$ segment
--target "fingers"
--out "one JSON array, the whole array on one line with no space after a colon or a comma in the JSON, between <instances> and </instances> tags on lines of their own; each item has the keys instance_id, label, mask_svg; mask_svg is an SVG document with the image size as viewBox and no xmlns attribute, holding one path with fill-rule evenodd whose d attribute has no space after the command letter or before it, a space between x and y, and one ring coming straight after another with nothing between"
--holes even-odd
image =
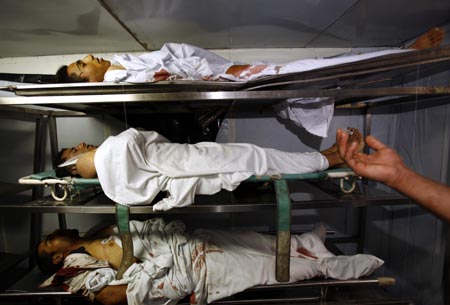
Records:
<instances>
[{"instance_id":1,"label":"fingers","mask_svg":"<svg viewBox=\"0 0 450 305\"><path fill-rule=\"evenodd\" d=\"M341 129L339 128L337 132L336 141L336 143L338 147L338 151L341 158L345 158L344 157L347 151L347 143L349 135Z\"/></svg>"},{"instance_id":2,"label":"fingers","mask_svg":"<svg viewBox=\"0 0 450 305\"><path fill-rule=\"evenodd\" d=\"M344 154L343 159L346 161L344 162L350 163L354 161L354 157L356 152L357 152L357 144L358 143L354 142L349 145L346 145L346 150Z\"/></svg>"},{"instance_id":3,"label":"fingers","mask_svg":"<svg viewBox=\"0 0 450 305\"><path fill-rule=\"evenodd\" d=\"M346 132L341 129L338 129L336 138L336 142L338 147L338 152L341 158L345 160L345 162L347 162L349 166L351 166L351 162L353 158L353 156L358 150L358 144L357 142L353 142L349 143L349 139L350 135Z\"/></svg>"},{"instance_id":4,"label":"fingers","mask_svg":"<svg viewBox=\"0 0 450 305\"><path fill-rule=\"evenodd\" d=\"M358 152L354 154L353 157L355 160L355 162L366 163L367 163L371 160L372 156L361 152Z\"/></svg>"},{"instance_id":5,"label":"fingers","mask_svg":"<svg viewBox=\"0 0 450 305\"><path fill-rule=\"evenodd\" d=\"M379 150L387 147L386 145L374 137L369 135L369 136L366 137L366 142L369 147L377 151Z\"/></svg>"}]
</instances>

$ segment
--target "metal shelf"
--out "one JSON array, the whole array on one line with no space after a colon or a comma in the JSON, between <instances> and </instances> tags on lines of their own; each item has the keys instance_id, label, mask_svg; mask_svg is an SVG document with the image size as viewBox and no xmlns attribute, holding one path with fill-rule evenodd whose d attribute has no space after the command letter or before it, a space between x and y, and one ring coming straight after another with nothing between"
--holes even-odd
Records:
<instances>
[{"instance_id":1,"label":"metal shelf","mask_svg":"<svg viewBox=\"0 0 450 305\"><path fill-rule=\"evenodd\" d=\"M288 98L311 97L338 97L340 105L350 103L371 100L375 97L393 96L397 101L399 96L428 97L450 95L449 86L437 87L400 87L410 79L416 79L419 73L423 77L447 70L450 65L450 46L443 47L387 55L366 60L317 69L309 71L266 77L243 83L237 82L167 81L154 83L136 84L93 83L26 85L0 87L0 90L16 94L0 98L0 106L13 105L50 105L55 107L93 113L101 113L118 111L118 104L128 103L130 107L134 107L152 112L185 112L197 107L227 106L237 101L244 104L261 105Z\"/></svg>"},{"instance_id":2,"label":"metal shelf","mask_svg":"<svg viewBox=\"0 0 450 305\"><path fill-rule=\"evenodd\" d=\"M0 181L0 196L5 195L18 194L27 190L31 189L32 187L28 185L19 184L3 182Z\"/></svg>"},{"instance_id":3,"label":"metal shelf","mask_svg":"<svg viewBox=\"0 0 450 305\"><path fill-rule=\"evenodd\" d=\"M177 208L167 211L154 212L151 205L139 206L130 207L130 214L169 214L230 213L253 212L274 210L278 207L273 190L269 189L256 192L252 191L256 185L252 183L245 183L233 192L223 191L215 195L197 195L195 203L189 207ZM375 187L364 186L358 191L352 194L345 194L337 192L327 192L312 184L305 182L290 182L292 209L299 209L349 207L360 207L374 205L389 205L410 203L408 199L402 196L385 192ZM102 194L88 193L71 202L64 202L56 201L50 197L29 202L25 204L9 204L5 202L0 205L0 211L4 212L11 211L17 211L31 213L78 213L115 214L115 203Z\"/></svg>"},{"instance_id":4,"label":"metal shelf","mask_svg":"<svg viewBox=\"0 0 450 305\"><path fill-rule=\"evenodd\" d=\"M435 49L411 52L399 55L385 57L381 62L376 59L357 64L344 65L276 78L267 78L244 84L238 83L186 82L164 82L153 84L132 85L128 84L65 84L30 86L21 86L14 88L0 88L16 94L15 96L0 97L0 108L6 117L17 111L26 117L45 116L78 116L84 113L72 112L58 112L51 110L35 110L31 113L27 108L11 107L7 105L42 105L94 114L114 113L122 111L123 103L127 103L127 113L189 112L198 107L224 106L235 105L254 108L271 104L279 100L294 97L329 96L338 97L336 105L372 100L376 97L392 96L393 102L402 102L410 96L434 97L450 94L450 87L416 87L410 88L392 87L406 82L408 72L416 79L419 65L421 77L448 69L450 65L450 46ZM381 206L380 205L408 204L409 200L400 195L384 192L377 188L361 185L358 192L349 195L322 189L319 186L304 182L289 182L292 209ZM195 204L189 207L174 209L164 212L154 212L151 206L135 206L130 208L130 213L139 214L176 214L221 213L272 211L277 209L277 202L272 190L254 192L246 190L247 186L241 185L234 193L224 191L212 196L197 196ZM71 202L57 202L50 198L46 198L20 204L6 198L0 205L0 212L43 213L89 213L116 214L115 203L102 195L94 195L86 193ZM71 294L56 289L36 290L37 284L44 278L36 269L17 283L5 294L0 295L10 297L44 296L65 297ZM288 286L309 286L328 287L354 285L345 281L306 281ZM254 287L256 292L267 287ZM357 280L355 285L368 282Z\"/></svg>"},{"instance_id":5,"label":"metal shelf","mask_svg":"<svg viewBox=\"0 0 450 305\"><path fill-rule=\"evenodd\" d=\"M345 280L315 279L291 283L268 285L258 285L245 291L252 293L252 292L259 293L262 291L272 291L278 289L291 289L295 290L313 288L336 287L340 287L344 286L348 287L363 286L378 286L393 285L395 281L393 278L361 278L363 279ZM43 282L48 276L43 275L36 267L33 270L23 277L23 278L0 294L0 301L2 298L21 297L66 297L70 296L75 297L80 297L69 293L58 288L53 287L39 288L39 284ZM312 299L317 301L317 297L312 297ZM224 300L217 303L228 302Z\"/></svg>"}]
</instances>

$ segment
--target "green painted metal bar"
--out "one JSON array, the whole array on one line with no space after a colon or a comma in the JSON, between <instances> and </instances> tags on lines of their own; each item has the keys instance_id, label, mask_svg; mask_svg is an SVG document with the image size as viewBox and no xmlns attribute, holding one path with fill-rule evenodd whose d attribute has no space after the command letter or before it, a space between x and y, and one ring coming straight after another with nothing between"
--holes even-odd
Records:
<instances>
[{"instance_id":1,"label":"green painted metal bar","mask_svg":"<svg viewBox=\"0 0 450 305\"><path fill-rule=\"evenodd\" d=\"M91 179L85 178L72 178L72 180L74 184L87 185L100 185L99 179L97 178L89 178Z\"/></svg>"},{"instance_id":2,"label":"green painted metal bar","mask_svg":"<svg viewBox=\"0 0 450 305\"><path fill-rule=\"evenodd\" d=\"M277 233L276 256L276 279L280 282L285 282L289 281L290 275L290 253L291 231L291 202L289 196L289 192L288 185L286 180L275 180L274 183L278 205L277 216L278 216L277 223Z\"/></svg>"},{"instance_id":3,"label":"green painted metal bar","mask_svg":"<svg viewBox=\"0 0 450 305\"><path fill-rule=\"evenodd\" d=\"M247 182L263 182L277 180L305 180L314 181L323 180L327 178L328 176L327 172L315 172L317 173L295 174L286 174L270 176L266 175L262 176L252 176L245 180Z\"/></svg>"},{"instance_id":4,"label":"green painted metal bar","mask_svg":"<svg viewBox=\"0 0 450 305\"><path fill-rule=\"evenodd\" d=\"M116 222L121 240L123 253L121 263L118 270L116 278L118 279L122 279L124 273L134 262L133 248L132 239L130 232L129 219L130 211L128 206L122 205L116 203Z\"/></svg>"},{"instance_id":5,"label":"green painted metal bar","mask_svg":"<svg viewBox=\"0 0 450 305\"><path fill-rule=\"evenodd\" d=\"M310 173L296 174L288 174L272 175L252 176L245 180L245 182L264 182L278 180L302 180L317 181L324 180L328 178L330 173L352 173L351 168L339 168L337 169L331 169L324 171Z\"/></svg>"},{"instance_id":6,"label":"green painted metal bar","mask_svg":"<svg viewBox=\"0 0 450 305\"><path fill-rule=\"evenodd\" d=\"M299 174L285 174L277 175L269 176L271 175L253 176L249 177L245 182L261 182L277 180L281 179L284 180L310 180L314 181L327 179L329 173L347 173L352 171L347 168L341 168L339 169L333 169L319 172ZM96 178L89 179L85 178L59 178L68 181L75 185L77 184L84 185L100 185L99 180ZM50 179L52 178L57 179L54 170L50 170L44 172L36 173L29 176L30 178L38 180Z\"/></svg>"}]
</instances>

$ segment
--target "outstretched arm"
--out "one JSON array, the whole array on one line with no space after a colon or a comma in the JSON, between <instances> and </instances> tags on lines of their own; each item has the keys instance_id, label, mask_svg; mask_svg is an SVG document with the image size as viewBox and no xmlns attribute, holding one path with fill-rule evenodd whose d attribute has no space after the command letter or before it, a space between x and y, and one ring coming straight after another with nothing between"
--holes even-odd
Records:
<instances>
[{"instance_id":1,"label":"outstretched arm","mask_svg":"<svg viewBox=\"0 0 450 305\"><path fill-rule=\"evenodd\" d=\"M339 128L337 135L337 143L340 156L354 171L357 174L367 178L379 181L397 190L423 206L445 220L450 223L450 187L439 183L422 176L406 167L398 153L375 138L371 136L366 137L366 144L376 152L370 154L366 154L361 152L357 152L357 147L356 142L349 146L347 144L348 134Z\"/></svg>"}]
</instances>

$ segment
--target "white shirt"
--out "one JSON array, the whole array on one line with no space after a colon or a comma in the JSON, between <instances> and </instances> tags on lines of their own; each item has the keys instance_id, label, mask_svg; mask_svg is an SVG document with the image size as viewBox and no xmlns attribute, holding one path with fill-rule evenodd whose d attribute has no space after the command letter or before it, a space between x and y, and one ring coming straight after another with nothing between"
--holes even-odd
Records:
<instances>
[{"instance_id":1,"label":"white shirt","mask_svg":"<svg viewBox=\"0 0 450 305\"><path fill-rule=\"evenodd\" d=\"M265 149L251 144L239 143L222 144L210 142L205 142L194 144L183 144L171 143L164 137L153 131L140 132L135 129L129 129L116 136L110 137L97 149L94 161L100 183L106 195L115 202L125 205L137 205L150 203L160 191L168 191L168 197L155 204L153 210L167 210L174 207L183 207L193 203L195 194L213 194L218 192L222 189L232 191L244 180L252 175L305 173L323 170L329 167L325 157L319 153L292 153L284 152L273 149Z\"/></svg>"}]
</instances>

